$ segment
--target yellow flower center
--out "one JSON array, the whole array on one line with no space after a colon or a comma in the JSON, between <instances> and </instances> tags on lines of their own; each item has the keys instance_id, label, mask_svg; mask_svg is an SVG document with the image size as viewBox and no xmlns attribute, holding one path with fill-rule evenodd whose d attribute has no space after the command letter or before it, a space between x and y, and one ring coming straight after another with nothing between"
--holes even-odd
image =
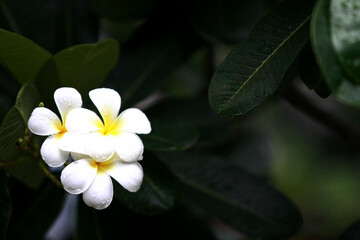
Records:
<instances>
[{"instance_id":1,"label":"yellow flower center","mask_svg":"<svg viewBox=\"0 0 360 240\"><path fill-rule=\"evenodd\" d=\"M60 132L57 133L57 137L60 139L67 131L67 130L64 124L62 124L59 128Z\"/></svg>"}]
</instances>

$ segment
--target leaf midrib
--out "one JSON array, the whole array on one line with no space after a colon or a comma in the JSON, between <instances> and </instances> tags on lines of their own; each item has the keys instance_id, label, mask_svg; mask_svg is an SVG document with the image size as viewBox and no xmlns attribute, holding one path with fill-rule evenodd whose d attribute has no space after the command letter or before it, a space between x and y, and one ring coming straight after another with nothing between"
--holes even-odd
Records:
<instances>
[{"instance_id":1,"label":"leaf midrib","mask_svg":"<svg viewBox=\"0 0 360 240\"><path fill-rule=\"evenodd\" d=\"M290 35L281 42L278 47L273 50L269 55L260 65L248 78L241 86L230 98L225 104L225 105L229 106L234 99L235 97L243 88L253 77L256 73L257 74L260 69L266 64L268 60L274 56L277 52L293 35L298 32L298 30L304 26L310 19L311 18L311 14L302 22L301 23L294 31L290 33Z\"/></svg>"}]
</instances>

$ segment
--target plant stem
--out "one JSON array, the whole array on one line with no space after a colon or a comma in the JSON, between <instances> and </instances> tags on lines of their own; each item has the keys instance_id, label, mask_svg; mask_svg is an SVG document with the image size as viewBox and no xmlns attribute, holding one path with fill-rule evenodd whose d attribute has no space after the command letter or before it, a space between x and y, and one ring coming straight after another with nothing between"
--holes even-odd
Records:
<instances>
[{"instance_id":1,"label":"plant stem","mask_svg":"<svg viewBox=\"0 0 360 240\"><path fill-rule=\"evenodd\" d=\"M38 162L40 167L48 178L54 182L57 187L61 188L63 187L61 182L57 179L55 175L54 175L49 171L47 167L44 163L43 161L39 160Z\"/></svg>"},{"instance_id":2,"label":"plant stem","mask_svg":"<svg viewBox=\"0 0 360 240\"><path fill-rule=\"evenodd\" d=\"M283 95L291 104L305 113L317 121L320 122L340 135L351 143L358 145L360 145L360 133L359 129L354 126L351 126L352 124L340 118L324 108L317 102L312 100L307 96L294 84L286 90Z\"/></svg>"}]
</instances>

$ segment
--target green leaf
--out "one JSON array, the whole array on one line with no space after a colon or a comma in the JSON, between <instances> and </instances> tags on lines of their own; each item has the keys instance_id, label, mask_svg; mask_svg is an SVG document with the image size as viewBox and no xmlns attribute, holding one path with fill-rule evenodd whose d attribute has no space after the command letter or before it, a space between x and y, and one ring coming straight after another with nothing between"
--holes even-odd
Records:
<instances>
[{"instance_id":1,"label":"green leaf","mask_svg":"<svg viewBox=\"0 0 360 240\"><path fill-rule=\"evenodd\" d=\"M89 91L99 86L105 79L108 74L115 66L117 62L119 51L119 47L117 41L112 39L104 40L95 44L83 44L74 46L66 49L56 54L54 58L58 71L60 82L63 86L68 86L76 88L83 96L87 96Z\"/></svg>"},{"instance_id":2,"label":"green leaf","mask_svg":"<svg viewBox=\"0 0 360 240\"><path fill-rule=\"evenodd\" d=\"M181 151L185 150L195 144L197 140L198 136L197 130L191 125L181 120L167 119L162 120L152 120L151 122L152 130L150 134L140 136L144 143L145 149L155 151L172 151L176 150Z\"/></svg>"},{"instance_id":3,"label":"green leaf","mask_svg":"<svg viewBox=\"0 0 360 240\"><path fill-rule=\"evenodd\" d=\"M17 80L20 84L29 83L33 83L37 75L41 69L44 64L51 58L51 54L30 40L24 37L14 33L1 29L0 30L0 64L7 68Z\"/></svg>"},{"instance_id":4,"label":"green leaf","mask_svg":"<svg viewBox=\"0 0 360 240\"><path fill-rule=\"evenodd\" d=\"M313 4L312 0L303 1L299 0L288 0L283 2L280 6L271 12L255 27L248 40L243 42L236 47L232 51L221 64L216 71L212 78L209 89L209 100L212 107L217 113L228 116L239 116L248 112L262 103L269 97L276 93L280 85L285 74L293 61L309 37L308 29L310 21Z\"/></svg>"},{"instance_id":5,"label":"green leaf","mask_svg":"<svg viewBox=\"0 0 360 240\"><path fill-rule=\"evenodd\" d=\"M349 79L355 83L360 83L360 41L358 36L360 35L359 22L360 24L360 15L358 14L360 6L359 2L355 0L337 0L330 2L330 14L329 18L330 24L330 30L331 38L335 52L337 55L344 70L349 77Z\"/></svg>"},{"instance_id":6,"label":"green leaf","mask_svg":"<svg viewBox=\"0 0 360 240\"><path fill-rule=\"evenodd\" d=\"M10 197L8 188L7 183L6 175L4 173L0 173L0 238L2 239L6 239L5 237L8 226L9 221L10 219L12 208L11 198Z\"/></svg>"},{"instance_id":7,"label":"green leaf","mask_svg":"<svg viewBox=\"0 0 360 240\"><path fill-rule=\"evenodd\" d=\"M53 183L49 183L29 206L23 214L12 230L13 239L44 239L46 233L49 228L54 221L56 217L59 213L64 200L64 191L61 189L56 187Z\"/></svg>"},{"instance_id":8,"label":"green leaf","mask_svg":"<svg viewBox=\"0 0 360 240\"><path fill-rule=\"evenodd\" d=\"M160 0L147 0L139 2L134 1L130 0L93 0L91 1L93 9L96 13L102 17L115 21L125 20L130 19L143 19L149 16L159 1Z\"/></svg>"},{"instance_id":9,"label":"green leaf","mask_svg":"<svg viewBox=\"0 0 360 240\"><path fill-rule=\"evenodd\" d=\"M243 233L255 238L268 239L286 239L295 234L300 228L302 224L302 219L300 214L296 207L284 196L266 184L231 164L223 159L209 155L199 154L195 155L175 153L177 154L165 154L160 157L168 163L173 171L178 175L184 186L184 197L193 203L219 218L234 228Z\"/></svg>"},{"instance_id":10,"label":"green leaf","mask_svg":"<svg viewBox=\"0 0 360 240\"><path fill-rule=\"evenodd\" d=\"M343 72L334 52L330 37L330 30L328 18L329 16L329 0L319 0L315 7L313 11L313 15L311 23L311 41L314 53L318 64L324 76L327 86L333 91L337 89L341 83L343 79Z\"/></svg>"},{"instance_id":11,"label":"green leaf","mask_svg":"<svg viewBox=\"0 0 360 240\"><path fill-rule=\"evenodd\" d=\"M5 169L14 177L28 186L34 188L39 186L43 178L42 172L35 158L25 153L19 147L19 140L24 138L27 127L27 122L33 109L39 104L39 99L37 91L33 85L25 84L18 93L15 106L7 113L0 127L0 161L5 163L6 165Z\"/></svg>"},{"instance_id":12,"label":"green leaf","mask_svg":"<svg viewBox=\"0 0 360 240\"><path fill-rule=\"evenodd\" d=\"M178 204L180 198L180 194L178 190L178 181L169 168L161 162L147 154L145 154L141 164L144 170L144 177L142 185L138 192L134 193L129 192L123 188L116 182L114 180L114 198L128 208L138 213L149 215L159 214L169 210Z\"/></svg>"},{"instance_id":13,"label":"green leaf","mask_svg":"<svg viewBox=\"0 0 360 240\"><path fill-rule=\"evenodd\" d=\"M342 233L338 240L351 240L360 239L360 220L352 225Z\"/></svg>"},{"instance_id":14,"label":"green leaf","mask_svg":"<svg viewBox=\"0 0 360 240\"><path fill-rule=\"evenodd\" d=\"M329 14L330 0L319 0L314 9L311 25L311 41L317 62L321 70L328 88L330 89L338 100L346 104L357 107L360 106L360 101L359 97L360 93L360 87L353 85L345 76L342 67L337 58L330 37Z\"/></svg>"}]
</instances>

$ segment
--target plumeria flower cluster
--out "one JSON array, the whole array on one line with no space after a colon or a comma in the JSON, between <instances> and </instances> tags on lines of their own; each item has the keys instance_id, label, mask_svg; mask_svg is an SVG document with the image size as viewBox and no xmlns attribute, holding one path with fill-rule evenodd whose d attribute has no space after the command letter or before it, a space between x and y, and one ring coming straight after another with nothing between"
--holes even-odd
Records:
<instances>
[{"instance_id":1,"label":"plumeria flower cluster","mask_svg":"<svg viewBox=\"0 0 360 240\"><path fill-rule=\"evenodd\" d=\"M63 169L60 178L65 190L72 194L82 194L84 202L95 209L103 209L109 206L113 197L113 189L111 177L130 192L135 192L140 188L143 178L143 170L138 161L143 159L144 146L138 134L148 134L152 130L149 120L141 110L134 108L127 109L120 114L121 99L119 94L114 90L106 88L95 89L89 92L90 98L100 113L101 118L93 111L83 108L81 96L76 89L63 87L56 90L54 94L55 102L60 113L61 119L50 110L44 107L37 107L32 113L28 123L29 131L41 136L48 136L42 145L40 151L43 160L51 167L60 167L68 160L70 154L73 161Z\"/></svg>"}]
</instances>

